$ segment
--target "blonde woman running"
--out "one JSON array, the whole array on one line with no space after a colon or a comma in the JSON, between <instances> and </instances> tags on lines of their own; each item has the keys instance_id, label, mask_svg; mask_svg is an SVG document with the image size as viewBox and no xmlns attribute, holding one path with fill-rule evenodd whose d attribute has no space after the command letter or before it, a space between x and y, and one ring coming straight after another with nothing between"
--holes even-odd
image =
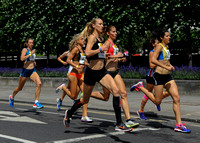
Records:
<instances>
[{"instance_id":1,"label":"blonde woman running","mask_svg":"<svg viewBox=\"0 0 200 143\"><path fill-rule=\"evenodd\" d=\"M84 67L88 65L84 51L82 48L84 46L85 42L84 37L80 34L78 34L73 37L73 38L70 42L69 48L70 47L69 51L70 53L67 59L67 63L71 65L73 68L69 74L68 73L68 77L70 82L70 92L69 89L64 85L66 84L62 84L57 88L64 91L72 100L76 100L77 98L77 86L79 87L82 92L83 92L83 86L84 72ZM91 120L87 115L87 105L86 103L83 107L83 111L81 121L84 122L92 122L92 118Z\"/></svg>"},{"instance_id":2,"label":"blonde woman running","mask_svg":"<svg viewBox=\"0 0 200 143\"><path fill-rule=\"evenodd\" d=\"M82 106L83 105L88 103L94 87L96 82L98 82L104 87L110 91L115 97L119 97L120 93L114 80L110 75L106 73L105 64L104 66L105 59L105 55L104 51L108 50L109 46L103 45L104 40L101 36L101 35L103 31L103 21L99 18L95 18L90 22L88 23L82 33L84 37L88 37L87 39L87 43L86 50L85 52L89 62L89 66L86 69L84 79L84 86L83 97L76 101L70 110L66 111L64 120L63 121L65 126L68 128L70 123L70 119L76 110ZM130 131L124 124L122 128L123 128ZM127 97L122 97L122 100L126 100ZM127 111L125 112L130 112L128 111Z\"/></svg>"},{"instance_id":3,"label":"blonde woman running","mask_svg":"<svg viewBox=\"0 0 200 143\"><path fill-rule=\"evenodd\" d=\"M66 88L67 86L67 90L65 91L67 91L66 93L63 89L63 92L60 98L57 98L57 109L60 110L62 105L62 101L63 101L67 93L70 94L70 81L68 82ZM68 65L68 63L64 61L63 62L63 58L68 57L70 55L70 51L66 51L58 57L57 60L63 64L64 66ZM71 65L69 65L69 66L67 75L67 77L73 68L73 66ZM63 86L61 85L65 83L63 83L59 85L56 89L56 93L57 93L62 89L59 87ZM80 90L78 86L77 87L77 94L78 94Z\"/></svg>"}]
</instances>

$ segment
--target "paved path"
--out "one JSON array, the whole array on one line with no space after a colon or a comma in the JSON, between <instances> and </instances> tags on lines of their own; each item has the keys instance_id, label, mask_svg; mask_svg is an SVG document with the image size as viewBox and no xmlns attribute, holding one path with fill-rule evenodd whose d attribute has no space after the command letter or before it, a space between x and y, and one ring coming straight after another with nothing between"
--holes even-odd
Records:
<instances>
[{"instance_id":1,"label":"paved path","mask_svg":"<svg viewBox=\"0 0 200 143\"><path fill-rule=\"evenodd\" d=\"M199 112L200 106L200 96L194 96L180 95L181 97L181 109L182 119L183 121L200 122L200 110ZM175 119L175 117L172 108L172 101L171 97L167 97L169 98L164 99L161 105L161 111L159 112L151 101L148 101L148 102L145 108L145 111L147 118L151 116L158 116L167 118L171 119ZM40 100L39 100L44 106L49 104L51 105L55 105L56 107L56 98L57 98L61 96L61 92L60 91L57 95L55 92L55 88L46 87L42 87L41 95L40 96ZM35 86L31 87L25 85L24 89L16 95L15 100L15 102L24 102L33 103L34 99ZM131 115L136 115L136 111L139 109L141 100L143 96L142 92L129 92L129 89L127 89L128 93L128 97ZM106 102L91 98L89 103L89 107L87 108L94 109L113 111L112 104L112 96L111 94L110 99L110 100ZM16 86L13 86L1 85L0 90L0 101L8 101L8 97L13 91ZM72 101L67 95L63 102L63 106L70 107L73 103Z\"/></svg>"}]
</instances>

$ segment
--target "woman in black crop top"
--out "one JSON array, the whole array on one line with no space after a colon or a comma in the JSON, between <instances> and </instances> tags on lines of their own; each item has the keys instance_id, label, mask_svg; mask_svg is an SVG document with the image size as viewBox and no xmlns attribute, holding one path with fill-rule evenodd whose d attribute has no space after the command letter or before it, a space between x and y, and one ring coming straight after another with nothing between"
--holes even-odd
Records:
<instances>
[{"instance_id":1,"label":"woman in black crop top","mask_svg":"<svg viewBox=\"0 0 200 143\"><path fill-rule=\"evenodd\" d=\"M108 51L109 45L103 44L104 40L101 37L103 30L103 22L100 18L96 18L91 21L91 22L87 23L85 28L81 33L83 36L87 38L87 43L85 52L89 62L89 66L86 69L84 77L84 86L83 93L84 93L83 97L75 102L71 109L66 112L65 115L64 122L63 122L66 127L69 127L70 122L70 118L78 108L80 108L83 104L87 104L89 102L90 96L93 96L92 91L94 87L96 82L98 82L104 87L112 93L115 97L119 97L120 95L119 90L113 78L108 74L106 72L104 62L105 64L105 56L104 51ZM102 95L98 98L100 99L107 98Z\"/></svg>"}]
</instances>

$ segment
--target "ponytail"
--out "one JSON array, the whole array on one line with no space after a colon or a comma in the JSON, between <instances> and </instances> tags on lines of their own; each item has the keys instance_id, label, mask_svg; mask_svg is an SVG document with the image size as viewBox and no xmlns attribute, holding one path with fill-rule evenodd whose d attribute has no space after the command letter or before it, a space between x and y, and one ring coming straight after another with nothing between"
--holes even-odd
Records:
<instances>
[{"instance_id":1,"label":"ponytail","mask_svg":"<svg viewBox=\"0 0 200 143\"><path fill-rule=\"evenodd\" d=\"M80 34L85 38L86 38L91 34L93 34L91 33L95 30L94 29L92 25L93 24L95 24L97 19L101 19L99 18L95 18L93 19L92 20L92 21L87 23L84 29Z\"/></svg>"}]
</instances>

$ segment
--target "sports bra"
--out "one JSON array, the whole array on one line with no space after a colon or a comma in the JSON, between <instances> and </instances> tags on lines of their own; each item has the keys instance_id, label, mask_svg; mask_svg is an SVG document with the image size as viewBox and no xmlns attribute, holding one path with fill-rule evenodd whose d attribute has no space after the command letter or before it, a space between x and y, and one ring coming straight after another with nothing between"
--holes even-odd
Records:
<instances>
[{"instance_id":1,"label":"sports bra","mask_svg":"<svg viewBox=\"0 0 200 143\"><path fill-rule=\"evenodd\" d=\"M106 41L110 42L111 45L107 52L111 54L109 55L115 55L119 52L119 48L109 40Z\"/></svg>"},{"instance_id":2,"label":"sports bra","mask_svg":"<svg viewBox=\"0 0 200 143\"><path fill-rule=\"evenodd\" d=\"M165 48L161 43L159 43L160 47L161 45L163 49L162 50L157 59L158 60L166 60L164 59L169 60L171 55L169 50L166 46Z\"/></svg>"},{"instance_id":3,"label":"sports bra","mask_svg":"<svg viewBox=\"0 0 200 143\"><path fill-rule=\"evenodd\" d=\"M35 61L36 56L35 53L33 54L24 61ZM31 54L31 52L27 47L26 50L27 48L26 56L30 54Z\"/></svg>"},{"instance_id":4,"label":"sports bra","mask_svg":"<svg viewBox=\"0 0 200 143\"><path fill-rule=\"evenodd\" d=\"M104 52L99 52L101 53L98 53L90 57L88 57L88 61L92 60L101 59L105 59L105 55ZM98 41L97 37L96 40L96 41L93 46L92 49L93 50L99 49L103 44L104 41L103 40L104 39L101 39L101 37L99 37L102 42Z\"/></svg>"}]
</instances>

